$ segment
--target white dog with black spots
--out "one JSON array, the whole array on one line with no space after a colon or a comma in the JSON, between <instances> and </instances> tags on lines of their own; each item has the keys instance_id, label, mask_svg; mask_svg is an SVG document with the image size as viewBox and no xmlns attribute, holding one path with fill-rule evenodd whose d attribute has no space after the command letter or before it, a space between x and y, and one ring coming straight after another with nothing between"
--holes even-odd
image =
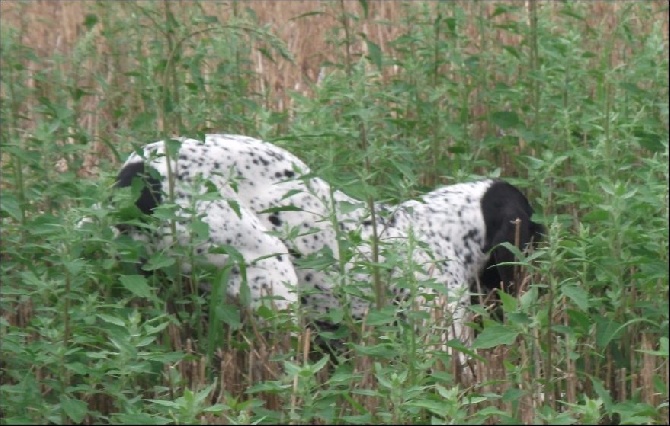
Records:
<instances>
[{"instance_id":1,"label":"white dog with black spots","mask_svg":"<svg viewBox=\"0 0 670 426\"><path fill-rule=\"evenodd\" d=\"M251 137L226 134L210 134L203 140L177 138L178 148L171 159L167 161L164 141L147 144L141 153L132 153L117 176L116 187L128 187L136 177L142 178L144 187L135 205L145 214L150 214L172 193L184 220L177 220L175 238L168 223L149 241L155 250L165 249L174 243L186 244L190 241L189 214L198 214L209 227L209 239L195 248L211 264L222 268L229 259L227 254L208 252L218 246L232 246L243 256L246 266L246 279L254 308L260 306L270 293L275 308L294 310L300 304L307 312L326 313L343 305L337 291L337 280L327 268L318 271L299 267L301 257L329 250L335 259L339 259L338 232L360 232L360 243L355 256L346 263L357 283L368 283L361 288L362 294L373 294L372 278L359 269L352 269L358 260L370 260L373 231L370 211L366 204L330 187L326 181L312 175L310 169L298 158L280 147ZM440 187L418 199L394 205L375 204L376 231L380 248L390 243L403 256L410 256L417 269L416 278L419 284L430 278L433 283L420 290L423 294L438 293L447 298L445 310L453 320L452 335L444 338L460 338L465 341L464 313L471 301L471 291L478 283L483 289L502 288L509 290L514 284L513 266L498 264L515 260L511 252L498 244L519 242L523 247L541 238L544 228L531 220L533 211L526 197L514 186L497 178ZM369 297L352 297L346 305L354 319L363 319L370 305ZM234 267L227 288L230 296L237 297L244 279L239 268ZM391 286L391 298L401 305L411 291L406 286ZM419 244L409 253L402 253L410 234ZM148 238L136 228L125 228L135 238ZM208 189L218 191L220 197L198 197ZM433 309L424 299L418 298L425 309ZM172 189L168 177L172 176Z\"/></svg>"}]
</instances>

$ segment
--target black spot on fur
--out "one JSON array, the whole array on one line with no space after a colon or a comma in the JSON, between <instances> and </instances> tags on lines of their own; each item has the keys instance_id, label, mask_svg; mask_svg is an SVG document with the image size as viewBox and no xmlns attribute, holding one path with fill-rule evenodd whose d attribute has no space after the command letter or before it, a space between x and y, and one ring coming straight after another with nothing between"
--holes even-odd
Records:
<instances>
[{"instance_id":1,"label":"black spot on fur","mask_svg":"<svg viewBox=\"0 0 670 426\"><path fill-rule=\"evenodd\" d=\"M279 214L278 212L274 212L268 216L268 220L275 226L281 226L282 222L280 218L279 219Z\"/></svg>"}]
</instances>

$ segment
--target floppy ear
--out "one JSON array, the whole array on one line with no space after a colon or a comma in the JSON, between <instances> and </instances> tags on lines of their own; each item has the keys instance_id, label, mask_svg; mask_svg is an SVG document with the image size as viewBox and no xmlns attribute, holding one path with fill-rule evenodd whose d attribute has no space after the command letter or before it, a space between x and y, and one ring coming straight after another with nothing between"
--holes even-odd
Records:
<instances>
[{"instance_id":1,"label":"floppy ear","mask_svg":"<svg viewBox=\"0 0 670 426\"><path fill-rule=\"evenodd\" d=\"M519 211L517 215L505 215L499 223L500 227L495 230L489 242L487 249L492 249L490 256L485 269L482 273L480 277L481 284L489 290L496 288L501 288L506 292L511 293L516 283L515 271L516 267L513 265L501 265L501 263L512 262L516 260L515 255L508 248L499 245L506 242L515 245L518 239L519 249L523 250L530 241L532 233L532 226L534 225L526 214ZM517 219L519 220L517 232Z\"/></svg>"},{"instance_id":2,"label":"floppy ear","mask_svg":"<svg viewBox=\"0 0 670 426\"><path fill-rule=\"evenodd\" d=\"M142 179L142 190L135 204L141 210L143 214L152 214L154 210L161 202L161 191L162 185L157 171L151 167L146 167L144 162L133 162L124 166L117 176L115 187L120 188L131 186L133 179L138 178Z\"/></svg>"},{"instance_id":3,"label":"floppy ear","mask_svg":"<svg viewBox=\"0 0 670 426\"><path fill-rule=\"evenodd\" d=\"M532 222L530 218L533 211L526 197L515 187L505 181L495 181L482 197L481 206L486 228L486 241L483 247L484 252L490 252L489 259L485 267L480 273L480 284L488 290L500 288L511 294L514 290L516 265L500 265L501 263L512 262L516 260L514 253L499 244L508 243L517 246L522 252L531 240L537 241L543 231L542 225Z\"/></svg>"},{"instance_id":4,"label":"floppy ear","mask_svg":"<svg viewBox=\"0 0 670 426\"><path fill-rule=\"evenodd\" d=\"M131 187L136 179L138 178L141 190L135 202L135 206L145 215L151 215L156 207L162 203L162 185L158 171L142 162L132 162L124 166L120 171L117 176L115 184L115 188L122 188ZM133 227L123 223L123 219L115 225L116 229L122 234L127 234Z\"/></svg>"}]
</instances>

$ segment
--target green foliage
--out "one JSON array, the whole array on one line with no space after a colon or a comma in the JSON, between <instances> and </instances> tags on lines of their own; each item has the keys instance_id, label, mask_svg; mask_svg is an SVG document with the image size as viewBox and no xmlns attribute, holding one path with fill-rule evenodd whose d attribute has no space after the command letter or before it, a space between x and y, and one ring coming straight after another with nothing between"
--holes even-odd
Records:
<instances>
[{"instance_id":1,"label":"green foliage","mask_svg":"<svg viewBox=\"0 0 670 426\"><path fill-rule=\"evenodd\" d=\"M384 45L359 28L372 20L370 2L359 1L356 9L334 2L318 13L334 16L338 24L326 30L335 60L323 64L322 78L307 95L291 92L292 113L272 110L258 87L253 55L291 64L292 55L273 31L235 1L234 13L224 21L197 2L178 15L169 3L90 2L80 38L71 55L56 52L46 58L23 43L24 29L2 24L1 102L0 106L2 165L1 229L0 414L3 424L180 423L475 424L549 423L554 424L667 424L668 408L668 41L662 23L645 2L623 2L613 30L587 23L585 3L571 2L545 7L502 3L489 15L484 2L467 8L459 2L407 2L397 22L378 22L399 31ZM471 354L486 374L472 385L450 367L455 359L440 348L439 333L450 322L434 323L425 313L408 309L402 322L384 299L388 283L417 290L434 282L417 279L411 254L424 247L412 234L406 241L376 247L377 259L361 257L359 233L339 234L338 253L324 252L300 260L302 266L333 271L343 300L353 295L377 302L363 325L354 322L344 309L327 315L346 326L323 334L323 339L343 338L349 358L331 366L328 357L304 358L304 342L287 317L264 309L250 317L242 305L226 300L227 276L240 257L234 247L219 247L233 262L221 271L199 265L185 278L182 263L198 264L197 246L210 232L200 217L192 216L193 239L182 247L149 252L146 244L113 233L111 224L126 223L154 230L158 222L143 220L131 201L139 187L111 191L115 165L140 144L177 134L197 136L207 132L240 133L268 138L302 157L319 176L370 205L407 199L439 184L483 176L503 176L524 189L548 231L544 245L517 263L526 269L527 291L518 297L500 294L504 322L495 322L481 306L472 307L483 325L471 348L447 341L451 349ZM106 130L94 135L86 125L92 96L110 113ZM99 144L111 154L101 156L99 178L82 179L77 172L88 167L86 151ZM167 200L154 217L175 223L175 206ZM196 289L204 282L212 285L207 300ZM650 22L646 32L634 30L637 21ZM467 29L473 26L481 37L477 45ZM202 198L215 196L204 181ZM107 50L96 49L96 30ZM90 73L89 63L107 64ZM287 230L290 239L303 230Z\"/></svg>"}]
</instances>

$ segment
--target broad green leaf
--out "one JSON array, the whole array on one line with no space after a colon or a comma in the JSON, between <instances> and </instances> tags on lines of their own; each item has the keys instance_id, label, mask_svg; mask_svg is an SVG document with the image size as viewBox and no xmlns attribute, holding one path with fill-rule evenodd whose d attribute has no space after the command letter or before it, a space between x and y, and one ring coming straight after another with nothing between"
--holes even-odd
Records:
<instances>
[{"instance_id":1,"label":"broad green leaf","mask_svg":"<svg viewBox=\"0 0 670 426\"><path fill-rule=\"evenodd\" d=\"M589 301L589 295L587 291L580 287L576 285L565 285L559 288L562 294L574 302L580 309L584 311L588 310L590 304Z\"/></svg>"},{"instance_id":2,"label":"broad green leaf","mask_svg":"<svg viewBox=\"0 0 670 426\"><path fill-rule=\"evenodd\" d=\"M432 413L438 416L445 417L448 413L451 408L448 404L443 401L435 401L425 399L427 400L422 400L412 401L405 404L412 406L426 409Z\"/></svg>"},{"instance_id":3,"label":"broad green leaf","mask_svg":"<svg viewBox=\"0 0 670 426\"><path fill-rule=\"evenodd\" d=\"M503 308L504 312L509 313L517 311L517 299L513 296L503 291L499 291L498 294L502 303Z\"/></svg>"},{"instance_id":4,"label":"broad green leaf","mask_svg":"<svg viewBox=\"0 0 670 426\"><path fill-rule=\"evenodd\" d=\"M60 399L61 406L66 414L73 422L73 423L78 424L82 422L88 411L88 407L86 403L77 399L73 399L63 394Z\"/></svg>"},{"instance_id":5,"label":"broad green leaf","mask_svg":"<svg viewBox=\"0 0 670 426\"><path fill-rule=\"evenodd\" d=\"M159 269L165 268L174 264L175 263L175 259L169 256L164 253L156 253L150 258L146 264L142 266L142 269L146 271L151 271Z\"/></svg>"},{"instance_id":6,"label":"broad green leaf","mask_svg":"<svg viewBox=\"0 0 670 426\"><path fill-rule=\"evenodd\" d=\"M93 14L87 14L84 20L84 24L89 31L98 23L98 19L97 15Z\"/></svg>"},{"instance_id":7,"label":"broad green leaf","mask_svg":"<svg viewBox=\"0 0 670 426\"><path fill-rule=\"evenodd\" d=\"M145 277L141 275L125 275L120 277L120 281L123 286L135 295L139 297L146 298L151 298L153 295L150 286L149 286Z\"/></svg>"},{"instance_id":8,"label":"broad green leaf","mask_svg":"<svg viewBox=\"0 0 670 426\"><path fill-rule=\"evenodd\" d=\"M485 327L481 334L478 336L472 346L475 349L486 349L495 347L501 345L513 345L520 332L511 326L509 326L495 324Z\"/></svg>"},{"instance_id":9,"label":"broad green leaf","mask_svg":"<svg viewBox=\"0 0 670 426\"><path fill-rule=\"evenodd\" d=\"M126 327L126 323L125 321L121 319L107 314L99 313L95 315L102 320L107 323L116 325L122 327Z\"/></svg>"},{"instance_id":10,"label":"broad green leaf","mask_svg":"<svg viewBox=\"0 0 670 426\"><path fill-rule=\"evenodd\" d=\"M507 111L496 111L491 114L490 118L493 123L499 127L503 129L507 129L519 127L521 123L519 117L515 112Z\"/></svg>"},{"instance_id":11,"label":"broad green leaf","mask_svg":"<svg viewBox=\"0 0 670 426\"><path fill-rule=\"evenodd\" d=\"M608 390L604 386L601 380L591 376L591 380L594 390L600 399L602 400L607 411L611 411L613 401L611 396Z\"/></svg>"},{"instance_id":12,"label":"broad green leaf","mask_svg":"<svg viewBox=\"0 0 670 426\"><path fill-rule=\"evenodd\" d=\"M242 218L242 216L240 207L239 203L236 200L228 199L226 201L231 208L236 214L241 220Z\"/></svg>"},{"instance_id":13,"label":"broad green leaf","mask_svg":"<svg viewBox=\"0 0 670 426\"><path fill-rule=\"evenodd\" d=\"M379 46L371 41L366 39L366 43L368 48L368 52L370 60L376 66L378 70L382 70L382 52Z\"/></svg>"},{"instance_id":14,"label":"broad green leaf","mask_svg":"<svg viewBox=\"0 0 670 426\"><path fill-rule=\"evenodd\" d=\"M227 324L233 329L237 329L241 326L240 313L239 309L237 307L230 304L224 304L216 307L217 318Z\"/></svg>"},{"instance_id":15,"label":"broad green leaf","mask_svg":"<svg viewBox=\"0 0 670 426\"><path fill-rule=\"evenodd\" d=\"M615 321L602 317L597 317L596 320L596 343L600 348L604 348L613 340L617 338L620 333L621 329L621 324Z\"/></svg>"},{"instance_id":16,"label":"broad green leaf","mask_svg":"<svg viewBox=\"0 0 670 426\"><path fill-rule=\"evenodd\" d=\"M6 212L10 216L17 221L20 221L22 216L21 209L17 198L12 194L8 193L8 191L3 191L2 197L0 197L0 211Z\"/></svg>"}]
</instances>

